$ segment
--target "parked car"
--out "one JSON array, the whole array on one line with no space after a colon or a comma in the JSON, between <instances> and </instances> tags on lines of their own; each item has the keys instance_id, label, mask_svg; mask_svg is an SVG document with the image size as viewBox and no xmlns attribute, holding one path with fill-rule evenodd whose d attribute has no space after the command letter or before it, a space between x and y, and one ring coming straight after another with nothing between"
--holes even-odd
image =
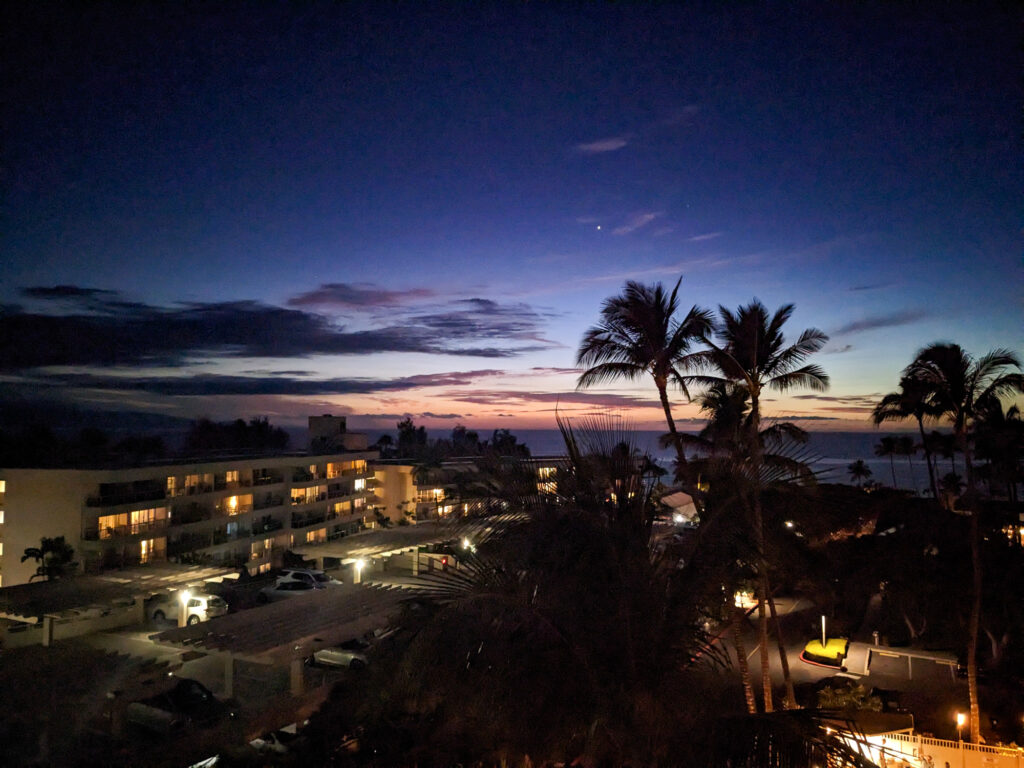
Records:
<instances>
[{"instance_id":1,"label":"parked car","mask_svg":"<svg viewBox=\"0 0 1024 768\"><path fill-rule=\"evenodd\" d=\"M187 598L183 601L181 592L155 598L147 607L147 612L150 618L155 621L162 621L169 620L178 621L183 606L186 613L186 623L190 625L218 616L226 614L228 610L228 604L220 597L215 595L203 593L193 595L187 593Z\"/></svg>"},{"instance_id":2,"label":"parked car","mask_svg":"<svg viewBox=\"0 0 1024 768\"><path fill-rule=\"evenodd\" d=\"M196 680L181 677L172 688L158 695L128 704L125 713L125 719L127 723L155 733L168 734L182 729L191 724L204 725L211 723L225 716L234 716L228 706L216 699L208 689Z\"/></svg>"},{"instance_id":3,"label":"parked car","mask_svg":"<svg viewBox=\"0 0 1024 768\"><path fill-rule=\"evenodd\" d=\"M324 648L316 651L310 659L311 665L320 665L336 667L357 668L366 666L369 661L369 652L372 644L360 639L350 639L335 646Z\"/></svg>"},{"instance_id":4,"label":"parked car","mask_svg":"<svg viewBox=\"0 0 1024 768\"><path fill-rule=\"evenodd\" d=\"M800 655L801 660L810 664L845 670L844 663L849 651L849 638L826 638L826 642L823 646L820 639L812 640L806 643L804 649Z\"/></svg>"},{"instance_id":5,"label":"parked car","mask_svg":"<svg viewBox=\"0 0 1024 768\"><path fill-rule=\"evenodd\" d=\"M296 722L281 728L276 731L269 732L249 742L250 746L260 753L272 753L283 754L288 752L291 744L299 737L299 726Z\"/></svg>"},{"instance_id":6,"label":"parked car","mask_svg":"<svg viewBox=\"0 0 1024 768\"><path fill-rule=\"evenodd\" d=\"M324 571L316 569L283 569L278 576L276 580L278 584L288 582L298 581L310 583L315 586L324 586L328 584L337 584L342 582L326 574Z\"/></svg>"},{"instance_id":7,"label":"parked car","mask_svg":"<svg viewBox=\"0 0 1024 768\"><path fill-rule=\"evenodd\" d=\"M257 601L263 603L275 601L294 597L299 595L308 594L326 588L322 585L315 585L308 582L295 580L279 582L272 586L267 586L261 589L257 595Z\"/></svg>"}]
</instances>

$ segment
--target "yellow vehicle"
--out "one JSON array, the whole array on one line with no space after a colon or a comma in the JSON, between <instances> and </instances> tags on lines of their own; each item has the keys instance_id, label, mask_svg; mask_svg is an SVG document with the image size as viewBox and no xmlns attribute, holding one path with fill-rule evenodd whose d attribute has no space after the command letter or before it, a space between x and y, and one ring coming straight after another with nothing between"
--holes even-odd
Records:
<instances>
[{"instance_id":1,"label":"yellow vehicle","mask_svg":"<svg viewBox=\"0 0 1024 768\"><path fill-rule=\"evenodd\" d=\"M807 643L801 653L800 658L806 663L833 668L842 669L849 650L849 638L826 638L825 644L819 639L812 640Z\"/></svg>"}]
</instances>

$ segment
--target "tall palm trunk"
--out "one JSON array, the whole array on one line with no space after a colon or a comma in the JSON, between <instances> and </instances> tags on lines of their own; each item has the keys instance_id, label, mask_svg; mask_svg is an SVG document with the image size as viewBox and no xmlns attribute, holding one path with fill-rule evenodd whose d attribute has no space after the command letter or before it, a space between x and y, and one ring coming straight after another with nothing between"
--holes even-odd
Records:
<instances>
[{"instance_id":1,"label":"tall palm trunk","mask_svg":"<svg viewBox=\"0 0 1024 768\"><path fill-rule=\"evenodd\" d=\"M790 673L789 664L784 642L774 600L769 590L768 597L768 604L771 618L774 628L780 657L780 661L783 673L785 688L784 708L789 709L793 709L797 708L794 689Z\"/></svg>"},{"instance_id":2,"label":"tall palm trunk","mask_svg":"<svg viewBox=\"0 0 1024 768\"><path fill-rule=\"evenodd\" d=\"M765 534L760 489L760 470L763 460L760 442L759 392L753 382L747 382L751 397L750 425L751 429L750 450L753 477L755 482L753 504L753 522L758 556L759 588L760 596L758 609L759 625L759 650L761 662L763 696L765 713L773 712L772 692L769 663L766 603L770 596L767 569L767 556L765 542Z\"/></svg>"},{"instance_id":3,"label":"tall palm trunk","mask_svg":"<svg viewBox=\"0 0 1024 768\"><path fill-rule=\"evenodd\" d=\"M911 482L916 496L918 492L918 488L916 482L916 478L913 469L912 460L912 456L908 452L907 457L908 465L908 469L910 476Z\"/></svg>"},{"instance_id":4,"label":"tall palm trunk","mask_svg":"<svg viewBox=\"0 0 1024 768\"><path fill-rule=\"evenodd\" d=\"M896 489L897 485L895 474L894 463L894 453L889 453L891 469L892 483L893 489Z\"/></svg>"},{"instance_id":5,"label":"tall palm trunk","mask_svg":"<svg viewBox=\"0 0 1024 768\"><path fill-rule=\"evenodd\" d=\"M765 713L774 712L768 650L768 635L767 624L766 600L767 579L763 573L759 580L760 584L759 589L760 593L758 606L759 634L759 649L761 668L762 695Z\"/></svg>"},{"instance_id":6,"label":"tall palm trunk","mask_svg":"<svg viewBox=\"0 0 1024 768\"><path fill-rule=\"evenodd\" d=\"M734 605L733 612L732 629L734 646L736 651L747 708L750 714L757 714L757 706L749 666L742 634L742 627L746 614L741 607Z\"/></svg>"},{"instance_id":7,"label":"tall palm trunk","mask_svg":"<svg viewBox=\"0 0 1024 768\"><path fill-rule=\"evenodd\" d=\"M660 380L656 380L656 386L658 390L661 403L664 411L669 432L671 434L677 455L677 473L682 474L683 469L686 465L686 459L681 438L677 430L672 414L667 392L667 383Z\"/></svg>"},{"instance_id":8,"label":"tall palm trunk","mask_svg":"<svg viewBox=\"0 0 1024 768\"><path fill-rule=\"evenodd\" d=\"M981 743L980 725L980 709L977 682L977 653L982 594L982 564L980 551L979 512L976 497L975 481L970 451L965 430L958 430L957 440L963 450L970 512L970 543L972 564L973 588L969 628L967 656L969 704L969 719L970 739L971 743Z\"/></svg>"},{"instance_id":9,"label":"tall palm trunk","mask_svg":"<svg viewBox=\"0 0 1024 768\"><path fill-rule=\"evenodd\" d=\"M923 418L919 413L916 418L918 424L922 445L925 455L929 476L930 485L933 499L937 500L939 499L935 468L933 464L933 457L923 426Z\"/></svg>"}]
</instances>

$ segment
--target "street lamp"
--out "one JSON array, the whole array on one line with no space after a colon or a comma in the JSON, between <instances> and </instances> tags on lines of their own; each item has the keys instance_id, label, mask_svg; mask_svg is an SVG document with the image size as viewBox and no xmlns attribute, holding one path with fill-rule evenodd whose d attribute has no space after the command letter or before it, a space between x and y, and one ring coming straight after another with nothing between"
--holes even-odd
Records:
<instances>
[{"instance_id":1,"label":"street lamp","mask_svg":"<svg viewBox=\"0 0 1024 768\"><path fill-rule=\"evenodd\" d=\"M962 729L966 721L966 715L960 712L956 712L956 718L958 741L962 741Z\"/></svg>"},{"instance_id":2,"label":"street lamp","mask_svg":"<svg viewBox=\"0 0 1024 768\"><path fill-rule=\"evenodd\" d=\"M361 583L361 572L366 564L364 560L359 559L354 562L355 572L355 576L354 583Z\"/></svg>"},{"instance_id":3,"label":"street lamp","mask_svg":"<svg viewBox=\"0 0 1024 768\"><path fill-rule=\"evenodd\" d=\"M827 644L826 627L826 617L823 613L821 616L821 641L822 649L824 650Z\"/></svg>"},{"instance_id":4,"label":"street lamp","mask_svg":"<svg viewBox=\"0 0 1024 768\"><path fill-rule=\"evenodd\" d=\"M187 607L192 596L189 590L186 589L181 591L179 597L181 602L181 606L179 610L178 623L179 628L187 625L188 614Z\"/></svg>"}]
</instances>

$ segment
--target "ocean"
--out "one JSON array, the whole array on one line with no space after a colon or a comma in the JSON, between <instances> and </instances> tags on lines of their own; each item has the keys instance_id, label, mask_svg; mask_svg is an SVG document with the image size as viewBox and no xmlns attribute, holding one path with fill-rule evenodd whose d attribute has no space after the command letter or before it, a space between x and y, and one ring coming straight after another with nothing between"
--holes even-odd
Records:
<instances>
[{"instance_id":1,"label":"ocean","mask_svg":"<svg viewBox=\"0 0 1024 768\"><path fill-rule=\"evenodd\" d=\"M920 492L926 491L929 485L927 467L922 453L908 461L906 456L894 456L893 461L875 456L874 449L882 437L897 434L881 430L868 432L809 432L810 438L805 449L811 464L821 482L852 484L847 467L860 458L872 472L869 480L890 487L894 485L898 488ZM564 453L564 443L558 429L512 429L513 434L530 448L532 455L558 455ZM663 433L651 430L635 432L639 448L646 451L660 463L667 466L673 461L674 453L673 449L663 450L658 447L658 437ZM950 460L939 458L938 469L940 477L952 470ZM448 432L441 430L428 430L430 438L448 437ZM384 431L368 431L371 442L377 439ZM489 438L489 431L479 430L481 439ZM912 437L916 438L917 434L904 432ZM962 463L957 470L963 474Z\"/></svg>"}]
</instances>

